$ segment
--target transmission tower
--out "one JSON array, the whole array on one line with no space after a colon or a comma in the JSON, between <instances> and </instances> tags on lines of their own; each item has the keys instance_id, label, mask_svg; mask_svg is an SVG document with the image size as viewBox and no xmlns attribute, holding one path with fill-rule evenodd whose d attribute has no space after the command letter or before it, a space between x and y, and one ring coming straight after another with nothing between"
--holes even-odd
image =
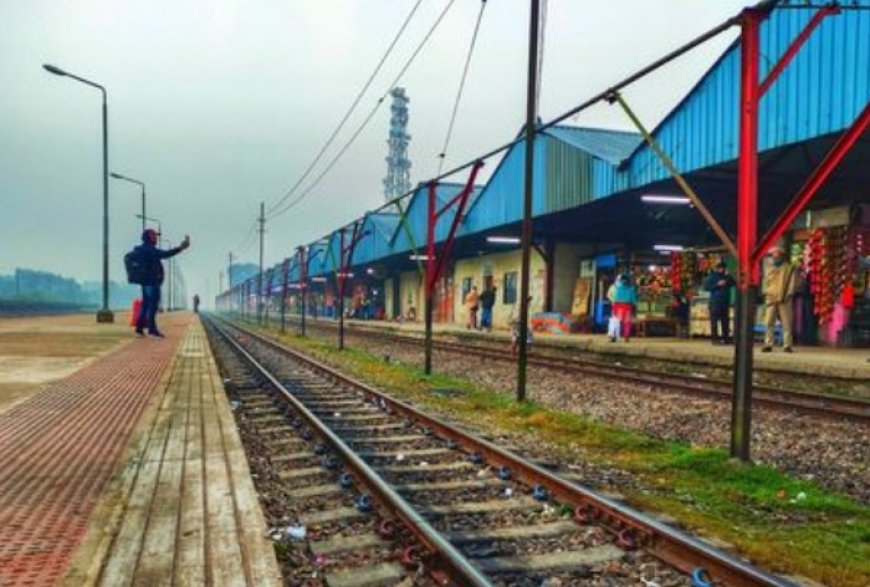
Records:
<instances>
[{"instance_id":1,"label":"transmission tower","mask_svg":"<svg viewBox=\"0 0 870 587\"><path fill-rule=\"evenodd\" d=\"M409 99L405 93L405 89L396 87L389 93L392 97L390 127L388 143L389 153L386 159L387 165L387 175L383 181L385 201L389 201L405 194L410 190L410 173L411 163L408 157L408 145L411 137L407 132Z\"/></svg>"}]
</instances>

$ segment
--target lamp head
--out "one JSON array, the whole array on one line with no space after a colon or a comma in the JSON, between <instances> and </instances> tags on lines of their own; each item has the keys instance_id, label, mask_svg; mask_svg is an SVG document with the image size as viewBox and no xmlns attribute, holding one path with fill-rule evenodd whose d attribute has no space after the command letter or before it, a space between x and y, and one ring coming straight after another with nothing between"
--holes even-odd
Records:
<instances>
[{"instance_id":1,"label":"lamp head","mask_svg":"<svg viewBox=\"0 0 870 587\"><path fill-rule=\"evenodd\" d=\"M111 171L110 176L117 179L125 179L125 177L117 173Z\"/></svg>"},{"instance_id":2,"label":"lamp head","mask_svg":"<svg viewBox=\"0 0 870 587\"><path fill-rule=\"evenodd\" d=\"M60 76L64 76L69 75L65 71L53 65L49 64L43 64L43 68L50 73Z\"/></svg>"}]
</instances>

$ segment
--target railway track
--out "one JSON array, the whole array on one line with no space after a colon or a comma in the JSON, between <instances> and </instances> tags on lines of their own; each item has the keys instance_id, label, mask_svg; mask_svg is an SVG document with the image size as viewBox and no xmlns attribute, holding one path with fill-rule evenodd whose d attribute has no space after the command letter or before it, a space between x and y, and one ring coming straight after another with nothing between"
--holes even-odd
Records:
<instances>
[{"instance_id":1,"label":"railway track","mask_svg":"<svg viewBox=\"0 0 870 587\"><path fill-rule=\"evenodd\" d=\"M209 317L205 322L216 356L228 374L245 365L242 381L231 386L241 422L269 454L264 458L277 469L270 476L288 484L286 499L302 503L291 515L289 530L306 529L309 553L322 567L323 584L345 587L380 584L425 585L644 585L648 587L734 585L792 585L705 544L541 468L500 447L462 431L257 334Z\"/></svg>"},{"instance_id":2,"label":"railway track","mask_svg":"<svg viewBox=\"0 0 870 587\"><path fill-rule=\"evenodd\" d=\"M665 389L699 397L727 400L732 398L732 386L729 382L647 370L624 366L614 366L575 357L570 358L531 352L528 359L528 365L638 384L640 389L655 391ZM861 399L830 395L814 394L767 386L755 385L753 391L753 403L763 407L831 418L842 418L870 424L870 401ZM433 340L433 350L514 363L517 359L508 350L494 346ZM424 340L418 336L404 335L354 327L349 334L423 346ZM313 328L334 329L334 324L319 322Z\"/></svg>"}]
</instances>

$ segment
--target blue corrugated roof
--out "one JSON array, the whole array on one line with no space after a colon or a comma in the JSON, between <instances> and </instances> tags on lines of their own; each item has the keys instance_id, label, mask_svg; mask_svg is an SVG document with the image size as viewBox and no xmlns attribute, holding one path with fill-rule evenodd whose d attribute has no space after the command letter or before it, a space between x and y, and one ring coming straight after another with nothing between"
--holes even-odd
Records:
<instances>
[{"instance_id":1,"label":"blue corrugated roof","mask_svg":"<svg viewBox=\"0 0 870 587\"><path fill-rule=\"evenodd\" d=\"M642 141L641 135L634 132L609 130L596 128L578 127L563 125L557 125L546 130L545 133L557 139L591 154L612 164L617 165L627 158L639 145Z\"/></svg>"},{"instance_id":2,"label":"blue corrugated roof","mask_svg":"<svg viewBox=\"0 0 870 587\"><path fill-rule=\"evenodd\" d=\"M395 231L399 223L399 215L394 213L372 213L367 216L367 219L378 232L378 238L384 240L389 240Z\"/></svg>"},{"instance_id":3,"label":"blue corrugated roof","mask_svg":"<svg viewBox=\"0 0 870 587\"><path fill-rule=\"evenodd\" d=\"M826 17L760 101L758 122L759 152L841 131L849 126L870 98L870 12L844 10L838 15ZM736 39L689 92L652 132L683 174L736 159L738 152L740 69L740 39ZM813 16L815 9L776 8L762 23L760 30L760 80L764 78ZM657 156L645 145L640 145L627 162L630 186L637 187L670 177ZM853 0L861 8L870 8L870 0Z\"/></svg>"}]
</instances>

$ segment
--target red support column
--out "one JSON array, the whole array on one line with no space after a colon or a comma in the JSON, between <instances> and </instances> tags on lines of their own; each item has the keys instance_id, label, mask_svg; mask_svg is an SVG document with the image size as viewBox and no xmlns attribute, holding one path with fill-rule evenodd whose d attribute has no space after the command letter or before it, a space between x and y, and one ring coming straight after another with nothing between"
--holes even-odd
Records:
<instances>
[{"instance_id":1,"label":"red support column","mask_svg":"<svg viewBox=\"0 0 870 587\"><path fill-rule=\"evenodd\" d=\"M339 268L337 287L339 299L338 298L339 321L339 342L338 349L343 351L344 347L344 285L345 281L344 268L344 264L345 236L346 228L340 228Z\"/></svg>"},{"instance_id":2,"label":"red support column","mask_svg":"<svg viewBox=\"0 0 870 587\"><path fill-rule=\"evenodd\" d=\"M307 305L307 270L306 247L300 245L297 249L300 277L299 281L300 293L302 303L301 322L301 335L305 336Z\"/></svg>"},{"instance_id":3,"label":"red support column","mask_svg":"<svg viewBox=\"0 0 870 587\"><path fill-rule=\"evenodd\" d=\"M428 187L427 245L427 258L424 297L425 295L425 314L424 373L431 374L433 297L436 284L447 264L447 260L450 256L458 227L464 216L466 205L473 190L476 177L480 169L483 165L483 161L476 161L473 165L467 181L462 191L453 198L440 210L436 210L436 200L437 184L431 181ZM437 258L435 254L435 229L438 218L447 212L455 203L457 208L445 241Z\"/></svg>"},{"instance_id":4,"label":"red support column","mask_svg":"<svg viewBox=\"0 0 870 587\"><path fill-rule=\"evenodd\" d=\"M436 208L436 199L437 183L431 181L428 186L427 242L426 273L424 283L424 311L425 331L424 354L424 374L431 374L432 368L432 345L433 297L434 287L437 280L435 252L435 226L437 221Z\"/></svg>"},{"instance_id":5,"label":"red support column","mask_svg":"<svg viewBox=\"0 0 870 587\"><path fill-rule=\"evenodd\" d=\"M750 460L750 443L752 384L752 372L755 314L755 289L759 273L752 263L752 254L755 244L757 229L757 167L758 101L759 27L762 16L756 9L746 9L742 16L741 59L740 128L738 170L738 209L737 230L738 268L737 339L735 349L734 389L733 393L730 455L745 461Z\"/></svg>"},{"instance_id":6,"label":"red support column","mask_svg":"<svg viewBox=\"0 0 870 587\"><path fill-rule=\"evenodd\" d=\"M282 267L282 283L281 306L281 333L286 333L286 307L288 287L289 258L285 258Z\"/></svg>"}]
</instances>

